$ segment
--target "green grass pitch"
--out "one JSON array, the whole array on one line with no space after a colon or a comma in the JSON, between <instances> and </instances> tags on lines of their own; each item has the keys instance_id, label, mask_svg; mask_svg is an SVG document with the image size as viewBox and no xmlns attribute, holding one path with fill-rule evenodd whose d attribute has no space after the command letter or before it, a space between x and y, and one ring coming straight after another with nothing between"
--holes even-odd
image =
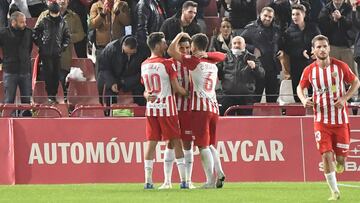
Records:
<instances>
[{"instance_id":1,"label":"green grass pitch","mask_svg":"<svg viewBox=\"0 0 360 203\"><path fill-rule=\"evenodd\" d=\"M291 203L298 202L312 202L317 203L322 202L326 202L330 194L327 184L323 182L295 183L281 182L269 182L267 183L226 183L223 189L206 189L182 190L178 189L178 184L173 183L173 189L167 190L144 190L142 184L91 184L47 185L28 185L0 186L0 202L98 202L119 202L123 203L134 202L146 202L167 203L184 202L209 203L216 202L220 203L237 202L244 202L248 203L253 202L258 202L265 203L272 202L276 203L281 202ZM341 197L340 202L349 202L360 203L360 182L340 182ZM160 183L154 186L159 187Z\"/></svg>"}]
</instances>

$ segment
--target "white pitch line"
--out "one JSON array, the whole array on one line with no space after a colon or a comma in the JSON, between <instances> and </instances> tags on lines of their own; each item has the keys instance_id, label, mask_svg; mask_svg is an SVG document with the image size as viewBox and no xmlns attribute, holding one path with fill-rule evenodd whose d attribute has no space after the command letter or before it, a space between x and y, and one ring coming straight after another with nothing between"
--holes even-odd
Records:
<instances>
[{"instance_id":1,"label":"white pitch line","mask_svg":"<svg viewBox=\"0 0 360 203\"><path fill-rule=\"evenodd\" d=\"M360 186L358 185L344 184L336 184L339 186L347 187L356 188L360 188Z\"/></svg>"}]
</instances>

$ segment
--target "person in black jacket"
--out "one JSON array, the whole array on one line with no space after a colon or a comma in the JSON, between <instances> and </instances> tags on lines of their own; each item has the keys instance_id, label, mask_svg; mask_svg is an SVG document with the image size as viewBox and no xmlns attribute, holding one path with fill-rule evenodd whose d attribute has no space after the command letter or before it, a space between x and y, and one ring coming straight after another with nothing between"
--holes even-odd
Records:
<instances>
[{"instance_id":1,"label":"person in black jacket","mask_svg":"<svg viewBox=\"0 0 360 203\"><path fill-rule=\"evenodd\" d=\"M10 17L10 25L5 28L0 28L0 46L3 50L3 69L4 73L3 78L5 90L5 103L14 103L16 94L17 87L19 87L21 96L21 103L30 103L31 89L31 53L33 40L32 39L32 30L26 27L26 19L24 14L20 12L16 11Z\"/></svg>"},{"instance_id":2,"label":"person in black jacket","mask_svg":"<svg viewBox=\"0 0 360 203\"><path fill-rule=\"evenodd\" d=\"M354 40L349 34L352 28L352 21L351 17L352 13L352 6L344 0L333 0L324 6L321 11L318 19L319 23L319 27L323 35L329 38L330 44L330 56L338 59L343 61L348 64L352 71L357 75L359 74L355 68L353 57L353 53L351 47L353 46Z\"/></svg>"},{"instance_id":3,"label":"person in black jacket","mask_svg":"<svg viewBox=\"0 0 360 203\"><path fill-rule=\"evenodd\" d=\"M311 42L314 37L321 34L319 29L316 24L305 22L306 8L302 5L294 5L292 8L292 23L289 27L285 32L284 39L284 49L285 53L289 55L290 59L290 73L292 81L293 93L296 94L296 88L299 83L301 75L305 67L309 65L313 61L311 57ZM296 95L295 101L300 102L300 101Z\"/></svg>"},{"instance_id":4,"label":"person in black jacket","mask_svg":"<svg viewBox=\"0 0 360 203\"><path fill-rule=\"evenodd\" d=\"M97 80L98 82L98 89L101 105L105 102L107 106L109 106L113 103L117 103L117 96L120 89L125 92L131 91L134 96L134 102L140 105L144 105L145 101L142 96L144 89L140 82L141 74L141 63L145 60L146 56L144 56L144 48L139 46L136 39L134 36L127 35L123 37L108 44L102 52L99 58L99 72ZM105 92L105 100L104 102L102 97Z\"/></svg>"},{"instance_id":5,"label":"person in black jacket","mask_svg":"<svg viewBox=\"0 0 360 203\"><path fill-rule=\"evenodd\" d=\"M256 81L264 79L265 75L265 71L262 67L261 63L255 56L245 49L246 45L244 38L237 36L232 39L232 47L231 51L227 52L226 58L224 62L218 64L219 72L219 79L221 79L221 83L223 92L223 95L220 99L220 103L223 105L219 108L222 116L228 107L235 105L250 105L254 103L253 94L255 93L256 85ZM251 110L239 110L240 115L251 115Z\"/></svg>"},{"instance_id":6,"label":"person in black jacket","mask_svg":"<svg viewBox=\"0 0 360 203\"><path fill-rule=\"evenodd\" d=\"M231 41L233 37L232 28L232 26L229 20L229 18L225 17L222 20L220 27L220 32L218 35L214 35L211 37L210 44L208 50L211 51L218 51L223 53L227 53L231 48Z\"/></svg>"},{"instance_id":7,"label":"person in black jacket","mask_svg":"<svg viewBox=\"0 0 360 203\"><path fill-rule=\"evenodd\" d=\"M9 10L10 2L12 1L6 0L0 0L0 28L2 27L6 27L8 24L7 19L7 15Z\"/></svg>"},{"instance_id":8,"label":"person in black jacket","mask_svg":"<svg viewBox=\"0 0 360 203\"><path fill-rule=\"evenodd\" d=\"M49 103L57 103L56 96L58 88L59 80L59 72L61 65L61 55L64 50L69 46L70 40L70 33L68 27L66 23L60 14L60 6L56 2L49 4L49 14L41 20L35 28L34 39L36 44L39 48L39 52L40 58L43 64L43 71L46 88L47 94L48 92Z\"/></svg>"},{"instance_id":9,"label":"person in black jacket","mask_svg":"<svg viewBox=\"0 0 360 203\"><path fill-rule=\"evenodd\" d=\"M148 35L153 32L157 32L159 31L161 26L166 18L166 15L164 6L160 0L139 0L135 8L136 20L133 25L133 34L135 34L137 39L140 44L146 45L146 40ZM149 54L150 56L150 51Z\"/></svg>"},{"instance_id":10,"label":"person in black jacket","mask_svg":"<svg viewBox=\"0 0 360 203\"><path fill-rule=\"evenodd\" d=\"M230 4L229 5L224 7L229 13L229 15L230 21L236 34L236 35L240 35L244 29L246 25L250 23L252 21L256 20L257 16L256 6L257 2L256 0L231 0Z\"/></svg>"},{"instance_id":11,"label":"person in black jacket","mask_svg":"<svg viewBox=\"0 0 360 203\"><path fill-rule=\"evenodd\" d=\"M189 34L191 36L193 35L201 32L201 28L200 27L197 23L195 19L195 17L197 13L197 3L196 3L192 1L187 1L183 4L181 12L179 12L175 15L165 20L160 29L160 32L163 32L167 41L167 44L170 44L172 40L176 37L177 34L181 32L185 32Z\"/></svg>"},{"instance_id":12,"label":"person in black jacket","mask_svg":"<svg viewBox=\"0 0 360 203\"><path fill-rule=\"evenodd\" d=\"M291 9L293 5L299 5L301 4L305 6L307 11L306 14L306 21L309 20L310 14L310 9L311 11L309 0L274 0L273 2L268 5L273 8L275 12L275 22L279 25L282 32L284 32L288 27L291 23L292 17L291 19L292 13L292 9Z\"/></svg>"},{"instance_id":13,"label":"person in black jacket","mask_svg":"<svg viewBox=\"0 0 360 203\"><path fill-rule=\"evenodd\" d=\"M260 57L260 60L266 73L265 78L257 81L256 89L255 93L258 95L255 100L259 103L265 87L266 99L267 102L276 102L279 88L279 82L278 77L280 68L279 67L279 62L277 56L281 55L281 51L279 51L281 40L281 36L280 29L274 25L273 21L274 15L274 10L269 7L264 7L261 12L259 19L246 26L244 31L241 35L245 40L247 44L247 49L253 52L256 57Z\"/></svg>"}]
</instances>

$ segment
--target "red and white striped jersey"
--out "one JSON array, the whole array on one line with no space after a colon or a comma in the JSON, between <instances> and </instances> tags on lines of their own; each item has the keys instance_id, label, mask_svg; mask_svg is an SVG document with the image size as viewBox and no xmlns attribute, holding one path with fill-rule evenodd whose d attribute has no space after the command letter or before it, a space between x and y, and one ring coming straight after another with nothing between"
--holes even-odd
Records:
<instances>
[{"instance_id":1,"label":"red and white striped jersey","mask_svg":"<svg viewBox=\"0 0 360 203\"><path fill-rule=\"evenodd\" d=\"M146 112L146 116L157 116L161 117L177 115L176 102L175 104L174 96L172 91L171 82L172 79L176 79L177 75L172 60L167 59L160 57L156 57L154 58L150 58L144 61L141 66L141 80L145 87L145 91L157 96L156 102L147 101Z\"/></svg>"},{"instance_id":2,"label":"red and white striped jersey","mask_svg":"<svg viewBox=\"0 0 360 203\"><path fill-rule=\"evenodd\" d=\"M215 63L225 60L225 54L218 52L213 52L212 54L208 53L209 57L208 59L200 59L196 57L188 55L184 55L182 59L183 64L187 66L189 69L191 85L192 85L192 96L191 109L195 111L206 111L215 113L219 115L219 106L216 97L215 87L217 81L218 69Z\"/></svg>"},{"instance_id":3,"label":"red and white striped jersey","mask_svg":"<svg viewBox=\"0 0 360 203\"><path fill-rule=\"evenodd\" d=\"M345 124L349 123L348 116L348 112L347 105L341 109L336 108L334 105L338 98L342 97L346 94L345 85L351 83L356 77L347 64L337 59L331 58L330 66L321 69L315 61L304 69L300 82L300 87L305 88L312 85L313 91L314 113L314 121L327 124Z\"/></svg>"},{"instance_id":4,"label":"red and white striped jersey","mask_svg":"<svg viewBox=\"0 0 360 203\"><path fill-rule=\"evenodd\" d=\"M181 86L187 91L190 91L190 86L189 71L187 67L181 64L182 63L173 59L173 62L176 68L177 74L177 78L180 85ZM184 97L178 94L175 94L175 99L177 106L178 111L191 111L191 97Z\"/></svg>"}]
</instances>

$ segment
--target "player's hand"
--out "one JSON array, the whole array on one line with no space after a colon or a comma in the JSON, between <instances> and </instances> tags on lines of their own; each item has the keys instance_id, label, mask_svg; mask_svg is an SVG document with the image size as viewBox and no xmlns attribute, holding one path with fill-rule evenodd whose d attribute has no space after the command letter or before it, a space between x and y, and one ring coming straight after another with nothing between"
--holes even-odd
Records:
<instances>
[{"instance_id":1,"label":"player's hand","mask_svg":"<svg viewBox=\"0 0 360 203\"><path fill-rule=\"evenodd\" d=\"M255 69L256 67L256 66L255 62L251 60L247 60L247 64L249 65L251 69Z\"/></svg>"},{"instance_id":2,"label":"player's hand","mask_svg":"<svg viewBox=\"0 0 360 203\"><path fill-rule=\"evenodd\" d=\"M313 100L312 102L312 97L307 97L306 99L302 101L304 107L307 108L315 106L314 105Z\"/></svg>"},{"instance_id":3,"label":"player's hand","mask_svg":"<svg viewBox=\"0 0 360 203\"><path fill-rule=\"evenodd\" d=\"M208 58L208 56L207 52L203 51L201 51L194 54L194 56L198 58Z\"/></svg>"},{"instance_id":4,"label":"player's hand","mask_svg":"<svg viewBox=\"0 0 360 203\"><path fill-rule=\"evenodd\" d=\"M307 53L307 50L305 50L303 51L303 55L306 59L310 59L310 57Z\"/></svg>"},{"instance_id":5,"label":"player's hand","mask_svg":"<svg viewBox=\"0 0 360 203\"><path fill-rule=\"evenodd\" d=\"M111 88L112 91L116 93L118 93L119 92L118 87L118 85L117 84L113 84Z\"/></svg>"},{"instance_id":6,"label":"player's hand","mask_svg":"<svg viewBox=\"0 0 360 203\"><path fill-rule=\"evenodd\" d=\"M150 93L146 91L145 90L144 95L145 99L150 102L155 102L157 98L157 96L152 94L150 91Z\"/></svg>"},{"instance_id":7,"label":"player's hand","mask_svg":"<svg viewBox=\"0 0 360 203\"><path fill-rule=\"evenodd\" d=\"M339 97L341 98L338 98L334 105L335 105L336 108L341 109L345 106L346 101L343 97Z\"/></svg>"},{"instance_id":8,"label":"player's hand","mask_svg":"<svg viewBox=\"0 0 360 203\"><path fill-rule=\"evenodd\" d=\"M2 69L2 63L0 63L0 72Z\"/></svg>"}]
</instances>

